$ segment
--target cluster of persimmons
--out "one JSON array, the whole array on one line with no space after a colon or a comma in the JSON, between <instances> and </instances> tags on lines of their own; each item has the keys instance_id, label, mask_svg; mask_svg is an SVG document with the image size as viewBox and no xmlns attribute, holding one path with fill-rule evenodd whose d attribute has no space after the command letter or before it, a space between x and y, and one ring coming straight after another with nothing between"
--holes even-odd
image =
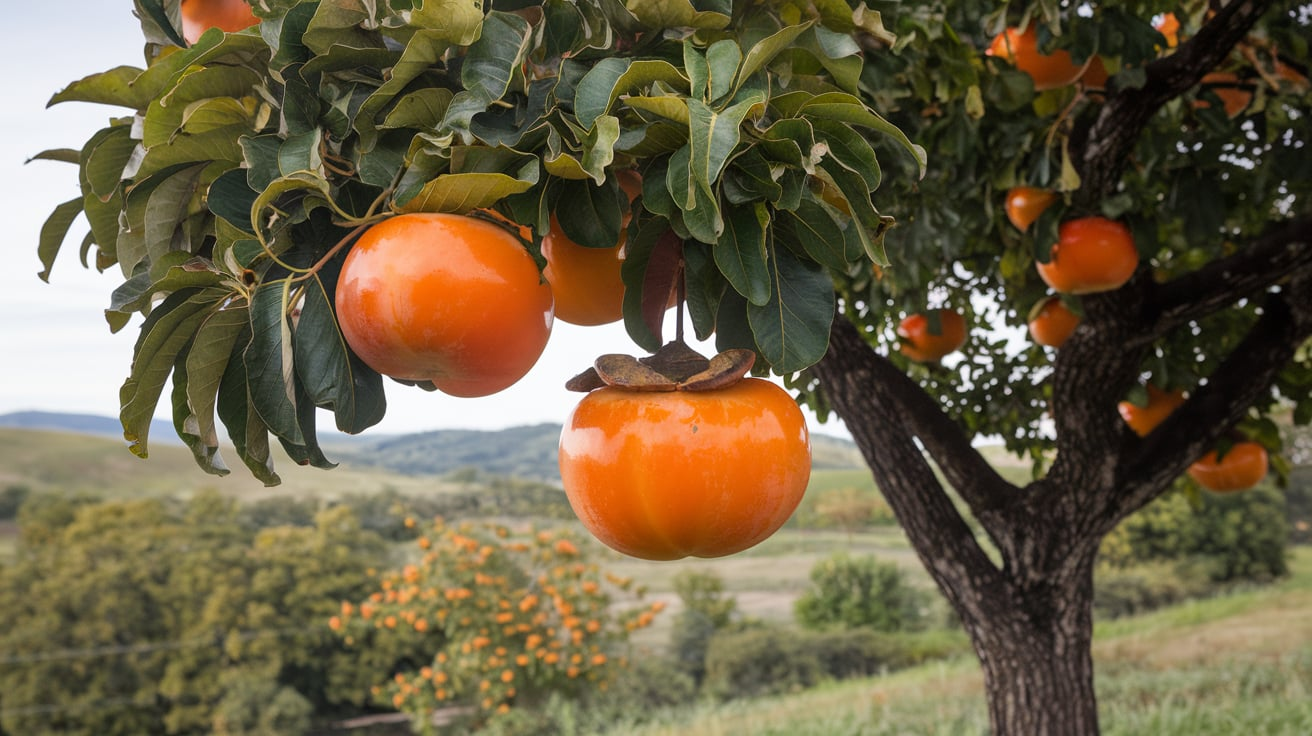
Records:
<instances>
[{"instance_id":1,"label":"cluster of persimmons","mask_svg":"<svg viewBox=\"0 0 1312 736\"><path fill-rule=\"evenodd\" d=\"M585 248L566 236L554 216L541 238L542 270L525 246L535 233L489 210L467 214L415 213L394 215L367 228L350 248L336 286L335 305L342 335L354 353L378 373L461 397L482 397L512 386L534 366L544 350L556 319L580 325L606 324L623 318L624 228L613 247ZM791 397L776 384L755 378L689 383L659 377L655 380L605 380L592 387L564 425L560 448L561 475L571 503L583 524L603 542L627 554L652 559L725 555L745 549L777 531L799 502L810 474L810 445L805 419ZM1080 322L1070 306L1079 295L1119 288L1138 268L1139 256L1128 227L1111 219L1089 216L1062 222L1048 261L1036 263L1040 277L1057 293L1036 306L1030 328L1037 343L1059 348ZM1100 58L1077 65L1066 51L1041 52L1036 25L1000 33L987 51L1030 75L1039 91L1073 84L1106 85L1107 72ZM964 345L968 326L959 311L943 309L908 316L899 327L900 349L911 360L933 364ZM233 33L259 22L245 0L183 0L183 35L191 42L211 26ZM1026 230L1059 195L1027 186L1009 191L1004 208L1014 226ZM641 193L642 179L633 169L612 172L632 206ZM1157 25L1169 45L1176 43L1178 27L1169 16ZM1198 481L1215 488L1236 485L1227 474L1222 482L1198 469ZM1242 445L1225 452L1218 465L1239 462ZM1195 469L1218 464L1204 457Z\"/></svg>"}]
</instances>

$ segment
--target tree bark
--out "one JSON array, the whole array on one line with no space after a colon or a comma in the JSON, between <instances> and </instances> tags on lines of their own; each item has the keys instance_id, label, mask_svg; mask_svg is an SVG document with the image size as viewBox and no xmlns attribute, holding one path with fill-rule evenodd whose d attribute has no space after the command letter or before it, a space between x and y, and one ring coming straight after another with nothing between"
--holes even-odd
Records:
<instances>
[{"instance_id":1,"label":"tree bark","mask_svg":"<svg viewBox=\"0 0 1312 736\"><path fill-rule=\"evenodd\" d=\"M1091 736L1099 732L1091 655L1093 567L1101 534L1071 505L1056 502L1071 497L1041 483L1022 490L988 471L987 492L974 491L971 506L1001 553L1000 565L991 560L931 468L922 448L953 448L942 453L945 477L963 477L962 469L975 467L977 452L968 443L951 440L947 435L961 435L960 429L947 429L940 409L917 387L902 385L908 379L867 345L855 328L841 317L835 321L828 355L813 368L833 406L848 426L879 487L904 529L919 559L960 616L983 668L992 732L999 736Z\"/></svg>"}]
</instances>

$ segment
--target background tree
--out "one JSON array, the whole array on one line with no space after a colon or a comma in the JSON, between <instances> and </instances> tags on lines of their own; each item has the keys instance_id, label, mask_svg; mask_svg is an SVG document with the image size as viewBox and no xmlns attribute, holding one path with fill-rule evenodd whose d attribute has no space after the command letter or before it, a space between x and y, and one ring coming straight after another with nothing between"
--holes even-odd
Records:
<instances>
[{"instance_id":1,"label":"background tree","mask_svg":"<svg viewBox=\"0 0 1312 736\"><path fill-rule=\"evenodd\" d=\"M723 579L713 571L703 572L684 570L674 577L674 588L682 603L682 608L675 616L671 633L671 644L674 659L680 668L694 679L699 684L705 675L707 653L712 639L717 633L729 629L737 612L737 599L726 592Z\"/></svg>"},{"instance_id":2,"label":"background tree","mask_svg":"<svg viewBox=\"0 0 1312 736\"><path fill-rule=\"evenodd\" d=\"M337 0L261 3L259 32L206 33L185 51L175 0L135 0L147 41L145 70L123 67L76 82L53 100L108 103L129 109L79 149L39 155L78 163L83 196L57 207L38 246L47 276L73 217L84 211L91 227L82 255L123 273L108 316L115 330L147 311L122 399L125 435L144 456L150 419L171 374L174 424L204 470L223 474L215 422L224 423L246 468L272 484L271 436L299 463L329 466L315 439L316 406L331 409L339 429L358 433L383 416L381 377L345 348L332 303L343 254L363 229L397 213L489 209L530 227L533 251L552 220L582 245L609 248L625 233L625 324L637 344L652 350L677 274L693 331L723 348L749 348L823 414L832 408L844 419L919 557L955 608L982 661L993 729L1002 733L1083 735L1098 731L1090 642L1093 566L1102 537L1164 490L1204 453L1243 436L1279 447L1270 412L1290 408L1297 423L1312 417L1307 339L1312 327L1308 55L1309 6L1287 0L1133 0L1117 3L874 2L869 4L660 0L504 0L482 5ZM1082 321L1059 350L1017 345L996 334L1000 324L1018 327L1045 289L1032 264L1049 264L1060 226L1094 215L1096 228L1133 235L1131 279L1110 292L1066 296ZM1117 402L1146 395L1146 382L1189 396L1157 429L1140 438L1120 421ZM1021 487L999 476L971 445L976 436L995 436L1036 460L1036 480ZM1060 195L1023 233L1004 218L1004 191L1023 184ZM612 173L636 167L643 194L630 208ZM1072 74L1034 67L1032 43ZM895 327L915 313L923 330L900 338ZM1167 37L1152 26L1167 11L1179 24ZM992 42L1008 26L1028 29Z\"/></svg>"}]
</instances>

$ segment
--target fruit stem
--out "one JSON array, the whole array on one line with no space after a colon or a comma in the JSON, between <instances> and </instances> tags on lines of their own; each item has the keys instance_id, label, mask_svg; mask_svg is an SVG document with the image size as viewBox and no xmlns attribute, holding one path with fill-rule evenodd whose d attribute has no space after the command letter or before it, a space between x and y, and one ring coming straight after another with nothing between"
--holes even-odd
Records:
<instances>
[{"instance_id":1,"label":"fruit stem","mask_svg":"<svg viewBox=\"0 0 1312 736\"><path fill-rule=\"evenodd\" d=\"M681 250L676 267L675 281L676 295L676 333L675 338L677 342L684 343L684 316L686 296L686 272L685 263Z\"/></svg>"}]
</instances>

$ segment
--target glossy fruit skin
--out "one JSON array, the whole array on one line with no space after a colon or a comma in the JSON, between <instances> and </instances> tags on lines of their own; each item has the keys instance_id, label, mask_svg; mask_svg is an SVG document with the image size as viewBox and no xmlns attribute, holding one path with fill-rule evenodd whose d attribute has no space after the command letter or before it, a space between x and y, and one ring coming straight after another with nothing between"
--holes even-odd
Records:
<instances>
[{"instance_id":1,"label":"glossy fruit skin","mask_svg":"<svg viewBox=\"0 0 1312 736\"><path fill-rule=\"evenodd\" d=\"M551 217L549 230L543 237L541 247L547 265L543 272L545 278L551 285L556 301L556 318L570 324L590 326L612 323L623 317L624 286L621 274L627 225L631 215L626 212L623 218L624 228L616 245L608 248L593 248L582 246L568 238L561 229L555 216ZM617 179L631 202L641 193L641 178L632 171L616 172Z\"/></svg>"},{"instance_id":2,"label":"glossy fruit skin","mask_svg":"<svg viewBox=\"0 0 1312 736\"><path fill-rule=\"evenodd\" d=\"M444 393L462 397L486 396L511 386L531 369L545 348L553 322L553 302L550 287L542 281L535 262L514 234L491 222L455 214L420 213L394 216L371 227L355 242L344 262L336 290L336 308L343 335L354 352L374 370L400 380L431 381Z\"/></svg>"},{"instance_id":3,"label":"glossy fruit skin","mask_svg":"<svg viewBox=\"0 0 1312 736\"><path fill-rule=\"evenodd\" d=\"M1083 294L1114 290L1130 279L1138 265L1139 257L1131 232L1124 224L1101 217L1086 217L1065 222L1060 226L1058 242L1053 245L1049 263L1035 262L1040 277L1051 287L1060 293Z\"/></svg>"},{"instance_id":4,"label":"glossy fruit skin","mask_svg":"<svg viewBox=\"0 0 1312 736\"><path fill-rule=\"evenodd\" d=\"M959 349L965 344L967 331L964 317L957 311L946 309L939 309L940 334L931 334L929 318L924 314L912 314L903 319L896 330L900 339L900 351L912 360L924 363L936 362L945 356Z\"/></svg>"},{"instance_id":5,"label":"glossy fruit skin","mask_svg":"<svg viewBox=\"0 0 1312 736\"><path fill-rule=\"evenodd\" d=\"M1127 401L1118 402L1119 413L1132 430L1141 437L1146 436L1159 425L1185 401L1185 396L1182 390L1166 391L1150 383L1147 387L1148 401L1143 408Z\"/></svg>"},{"instance_id":6,"label":"glossy fruit skin","mask_svg":"<svg viewBox=\"0 0 1312 736\"><path fill-rule=\"evenodd\" d=\"M608 386L589 393L573 410L562 431L559 450L561 477L570 504L586 528L607 546L630 556L651 560L672 560L690 556L709 558L737 553L765 540L786 522L802 498L810 478L811 448L805 418L789 393L764 379L746 378L727 388L708 391L640 392Z\"/></svg>"},{"instance_id":7,"label":"glossy fruit skin","mask_svg":"<svg viewBox=\"0 0 1312 736\"><path fill-rule=\"evenodd\" d=\"M245 0L183 0L180 8L181 14L183 38L190 44L194 44L207 29L216 27L226 32L235 32L243 30L258 23L259 19L253 13L251 7Z\"/></svg>"},{"instance_id":8,"label":"glossy fruit skin","mask_svg":"<svg viewBox=\"0 0 1312 736\"><path fill-rule=\"evenodd\" d=\"M1061 347L1079 325L1081 318L1069 309L1059 297L1053 296L1044 300L1034 316L1028 323L1028 328L1033 340L1038 344L1056 348Z\"/></svg>"},{"instance_id":9,"label":"glossy fruit skin","mask_svg":"<svg viewBox=\"0 0 1312 736\"><path fill-rule=\"evenodd\" d=\"M994 38L988 50L989 54L1009 61L1020 70L1026 72L1032 78L1036 92L1059 88L1072 84L1081 77L1085 67L1075 64L1068 51L1060 49L1051 54L1042 54L1038 48L1037 25L1031 24L1023 31L1011 27Z\"/></svg>"},{"instance_id":10,"label":"glossy fruit skin","mask_svg":"<svg viewBox=\"0 0 1312 736\"><path fill-rule=\"evenodd\" d=\"M1248 441L1235 443L1218 462L1215 450L1210 452L1189 467L1188 473L1194 480L1208 490L1224 493L1246 490L1256 485L1267 476L1269 465L1269 458L1266 449L1260 444Z\"/></svg>"},{"instance_id":11,"label":"glossy fruit skin","mask_svg":"<svg viewBox=\"0 0 1312 736\"><path fill-rule=\"evenodd\" d=\"M1005 197L1004 210L1009 220L1018 230L1025 231L1050 206L1059 199L1056 193L1041 188L1025 186L1017 186L1008 190Z\"/></svg>"}]
</instances>

